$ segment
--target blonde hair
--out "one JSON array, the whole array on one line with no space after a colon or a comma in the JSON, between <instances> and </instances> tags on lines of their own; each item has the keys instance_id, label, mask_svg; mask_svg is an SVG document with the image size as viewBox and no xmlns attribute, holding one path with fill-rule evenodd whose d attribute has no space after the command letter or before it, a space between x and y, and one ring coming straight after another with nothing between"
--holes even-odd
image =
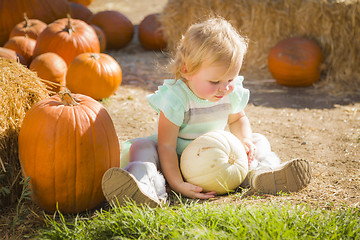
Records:
<instances>
[{"instance_id":1,"label":"blonde hair","mask_svg":"<svg viewBox=\"0 0 360 240\"><path fill-rule=\"evenodd\" d=\"M178 45L177 51L174 57L170 62L168 66L168 70L170 73L175 75L175 79L184 78L183 75L182 68L185 64L188 76L189 75L195 74L200 68L203 62L207 62L209 64L226 64L228 67L228 71L237 66L242 65L242 62L247 49L247 40L237 32L235 28L227 21L219 17L215 17L200 23L194 24L186 31Z\"/></svg>"}]
</instances>

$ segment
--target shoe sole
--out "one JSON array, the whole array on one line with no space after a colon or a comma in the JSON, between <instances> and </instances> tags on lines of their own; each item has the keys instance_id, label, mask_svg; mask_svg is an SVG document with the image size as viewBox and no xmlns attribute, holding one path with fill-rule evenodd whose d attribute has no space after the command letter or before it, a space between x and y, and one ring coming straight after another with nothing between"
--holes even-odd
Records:
<instances>
[{"instance_id":1,"label":"shoe sole","mask_svg":"<svg viewBox=\"0 0 360 240\"><path fill-rule=\"evenodd\" d=\"M310 183L312 175L310 166L307 160L299 159L295 159L290 161L283 165L280 169L270 172L265 172L258 175L254 180L254 187L256 191L274 194L281 192L289 193L290 192L295 192L299 191L304 188Z\"/></svg>"},{"instance_id":2,"label":"shoe sole","mask_svg":"<svg viewBox=\"0 0 360 240\"><path fill-rule=\"evenodd\" d=\"M102 187L103 193L107 201L114 204L124 205L130 201L128 200L133 200L137 204L145 204L151 207L156 207L160 204L156 200L152 199L143 193L137 184L135 178L125 171L120 168L112 168L107 170L104 175L102 179Z\"/></svg>"}]
</instances>

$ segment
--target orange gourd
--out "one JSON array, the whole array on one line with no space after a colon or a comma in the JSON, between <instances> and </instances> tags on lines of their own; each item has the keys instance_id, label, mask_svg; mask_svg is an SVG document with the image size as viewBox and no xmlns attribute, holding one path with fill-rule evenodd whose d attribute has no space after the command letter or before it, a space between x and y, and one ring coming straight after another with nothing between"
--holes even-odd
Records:
<instances>
[{"instance_id":1,"label":"orange gourd","mask_svg":"<svg viewBox=\"0 0 360 240\"><path fill-rule=\"evenodd\" d=\"M82 4L73 2L70 2L70 12L71 18L75 19L79 19L84 21L86 22L91 18L93 14L91 10Z\"/></svg>"},{"instance_id":2,"label":"orange gourd","mask_svg":"<svg viewBox=\"0 0 360 240\"><path fill-rule=\"evenodd\" d=\"M29 67L29 69L37 73L38 77L49 81L53 83L45 82L49 90L56 93L62 90L65 85L67 66L66 62L58 55L55 53L49 52L40 55L33 59Z\"/></svg>"},{"instance_id":3,"label":"orange gourd","mask_svg":"<svg viewBox=\"0 0 360 240\"><path fill-rule=\"evenodd\" d=\"M104 53L97 54L93 53L84 53L79 55L73 60L68 69L66 77L66 85L72 92L76 93L80 93L91 97L97 100L109 97L116 91L121 83L122 79L122 73L120 65L116 61L116 60L109 55Z\"/></svg>"},{"instance_id":4,"label":"orange gourd","mask_svg":"<svg viewBox=\"0 0 360 240\"><path fill-rule=\"evenodd\" d=\"M5 43L4 47L10 49L11 49L20 54L25 59L26 65L30 65L32 59L34 54L35 44L36 46L36 40L30 38L26 35L24 36L16 36L11 38Z\"/></svg>"},{"instance_id":5,"label":"orange gourd","mask_svg":"<svg viewBox=\"0 0 360 240\"><path fill-rule=\"evenodd\" d=\"M19 157L24 177L30 177L30 185L33 201L46 211L52 213L58 208L62 213L76 213L92 209L104 201L101 185L101 179L107 169L119 166L119 159L120 153L118 140L113 123L106 109L98 102L87 96L67 93L62 92L35 104L26 114L21 127L18 140L19 146Z\"/></svg>"},{"instance_id":6,"label":"orange gourd","mask_svg":"<svg viewBox=\"0 0 360 240\"><path fill-rule=\"evenodd\" d=\"M309 86L316 82L320 79L321 71L323 60L323 55L321 49L317 43L310 39L299 37L295 37L293 38L289 38L281 41L272 48L268 56L268 68L274 79L280 84L288 86Z\"/></svg>"},{"instance_id":7,"label":"orange gourd","mask_svg":"<svg viewBox=\"0 0 360 240\"><path fill-rule=\"evenodd\" d=\"M24 14L25 12L30 19L37 19L47 24L52 22L57 19L66 17L68 10L68 0L5 0L0 0L0 47L9 39L9 35L14 26L20 22L24 20Z\"/></svg>"},{"instance_id":8,"label":"orange gourd","mask_svg":"<svg viewBox=\"0 0 360 240\"><path fill-rule=\"evenodd\" d=\"M26 35L31 38L36 40L40 33L46 28L47 24L37 19L28 19L28 18L25 12L24 14L24 18L25 20L17 24L12 30L10 34L9 38L11 38L15 36L24 36Z\"/></svg>"},{"instance_id":9,"label":"orange gourd","mask_svg":"<svg viewBox=\"0 0 360 240\"><path fill-rule=\"evenodd\" d=\"M13 60L22 64L25 65L27 64L25 60L21 55L14 51L14 50L2 47L0 47L0 57Z\"/></svg>"},{"instance_id":10,"label":"orange gourd","mask_svg":"<svg viewBox=\"0 0 360 240\"><path fill-rule=\"evenodd\" d=\"M99 26L104 32L106 37L107 43L107 49L119 49L124 47L129 44L132 39L134 32L134 26L128 18L118 11L113 11L110 10L106 11L102 11L98 12L91 17L88 24L93 24Z\"/></svg>"},{"instance_id":11,"label":"orange gourd","mask_svg":"<svg viewBox=\"0 0 360 240\"><path fill-rule=\"evenodd\" d=\"M67 18L60 19L48 25L46 29L39 35L36 46L34 52L35 57L41 54L48 52L52 52L56 53L65 60L68 66L74 58L78 55L85 52L89 52L100 53L100 44L94 29L89 25L83 21L78 19L72 19L69 17Z\"/></svg>"},{"instance_id":12,"label":"orange gourd","mask_svg":"<svg viewBox=\"0 0 360 240\"><path fill-rule=\"evenodd\" d=\"M138 37L141 44L145 49L150 50L161 50L166 48L166 42L164 39L163 32L161 26L161 24L158 19L160 15L161 14L152 14L148 15L140 22L138 30Z\"/></svg>"}]
</instances>

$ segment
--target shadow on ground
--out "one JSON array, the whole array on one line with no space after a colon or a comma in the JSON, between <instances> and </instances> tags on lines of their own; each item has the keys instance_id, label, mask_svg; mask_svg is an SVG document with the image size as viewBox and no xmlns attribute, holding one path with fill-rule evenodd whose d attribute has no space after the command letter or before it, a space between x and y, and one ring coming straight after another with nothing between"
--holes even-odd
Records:
<instances>
[{"instance_id":1,"label":"shadow on ground","mask_svg":"<svg viewBox=\"0 0 360 240\"><path fill-rule=\"evenodd\" d=\"M312 86L310 87L288 87L280 85L273 79L263 80L253 80L247 79L244 82L244 86L250 90L250 103L256 106L263 106L277 108L291 108L300 109L304 108L315 109L328 109L333 108L337 105L348 105L360 102L360 93L337 96L332 95Z\"/></svg>"}]
</instances>

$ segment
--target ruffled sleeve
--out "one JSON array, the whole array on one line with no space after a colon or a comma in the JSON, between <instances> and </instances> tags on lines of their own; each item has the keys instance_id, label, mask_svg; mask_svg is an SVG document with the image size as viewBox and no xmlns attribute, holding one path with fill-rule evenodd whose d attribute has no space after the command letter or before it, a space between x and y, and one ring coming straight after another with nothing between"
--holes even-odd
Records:
<instances>
[{"instance_id":1,"label":"ruffled sleeve","mask_svg":"<svg viewBox=\"0 0 360 240\"><path fill-rule=\"evenodd\" d=\"M244 79L243 76L239 76L234 79L235 83L235 86L233 92L232 91L229 95L231 103L232 109L231 113L237 113L244 109L247 104L249 100L249 96L250 94L249 90L244 88L242 83Z\"/></svg>"},{"instance_id":2,"label":"ruffled sleeve","mask_svg":"<svg viewBox=\"0 0 360 240\"><path fill-rule=\"evenodd\" d=\"M171 79L167 79L169 80L165 80L163 85L159 87L157 91L153 94L146 96L149 103L158 113L163 112L166 118L177 126L181 126L183 122L186 104L186 100L184 92L176 81Z\"/></svg>"}]
</instances>

